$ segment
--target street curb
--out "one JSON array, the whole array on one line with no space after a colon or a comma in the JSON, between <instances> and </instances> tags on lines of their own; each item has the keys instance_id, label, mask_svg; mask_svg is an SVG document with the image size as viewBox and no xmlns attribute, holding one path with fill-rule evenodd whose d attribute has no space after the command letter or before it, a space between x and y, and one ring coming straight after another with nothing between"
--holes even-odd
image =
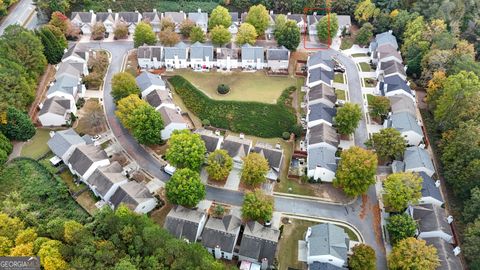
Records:
<instances>
[{"instance_id":1,"label":"street curb","mask_svg":"<svg viewBox=\"0 0 480 270\"><path fill-rule=\"evenodd\" d=\"M337 219L320 217L313 217L306 215L296 214L284 212L279 212L283 215L282 216L298 219L306 220L315 221L326 223L331 223L336 225L340 225L348 228L353 231L353 232L357 237L360 243L365 243L364 237L363 236L359 230L352 224L346 221L341 220Z\"/></svg>"},{"instance_id":2,"label":"street curb","mask_svg":"<svg viewBox=\"0 0 480 270\"><path fill-rule=\"evenodd\" d=\"M356 202L358 198L358 196L354 197L353 199L346 203L337 202L320 198L318 197L309 196L294 194L279 192L273 192L273 195L276 197L293 198L298 198L307 200L316 201L327 204L338 205L348 205L352 204Z\"/></svg>"}]
</instances>

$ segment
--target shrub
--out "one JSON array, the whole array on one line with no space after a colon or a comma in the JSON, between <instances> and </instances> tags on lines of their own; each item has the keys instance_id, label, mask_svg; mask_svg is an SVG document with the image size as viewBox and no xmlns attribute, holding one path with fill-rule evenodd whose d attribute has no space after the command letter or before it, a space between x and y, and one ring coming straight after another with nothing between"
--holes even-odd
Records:
<instances>
[{"instance_id":1,"label":"shrub","mask_svg":"<svg viewBox=\"0 0 480 270\"><path fill-rule=\"evenodd\" d=\"M290 137L290 133L288 132L283 132L282 134L282 138L286 140L288 140Z\"/></svg>"},{"instance_id":2,"label":"shrub","mask_svg":"<svg viewBox=\"0 0 480 270\"><path fill-rule=\"evenodd\" d=\"M184 78L177 75L169 79L175 91L182 99L187 108L193 113L201 119L209 119L213 126L230 130L234 132L247 134L266 138L277 137L281 137L283 132L289 129L296 124L296 118L292 109L284 104L268 104L256 102L223 101L217 100L212 100L194 86Z\"/></svg>"},{"instance_id":3,"label":"shrub","mask_svg":"<svg viewBox=\"0 0 480 270\"><path fill-rule=\"evenodd\" d=\"M202 120L202 126L210 126L210 120L209 119L206 119Z\"/></svg>"},{"instance_id":4,"label":"shrub","mask_svg":"<svg viewBox=\"0 0 480 270\"><path fill-rule=\"evenodd\" d=\"M220 84L217 88L217 92L222 95L226 94L230 91L230 87L229 86L224 84Z\"/></svg>"}]
</instances>

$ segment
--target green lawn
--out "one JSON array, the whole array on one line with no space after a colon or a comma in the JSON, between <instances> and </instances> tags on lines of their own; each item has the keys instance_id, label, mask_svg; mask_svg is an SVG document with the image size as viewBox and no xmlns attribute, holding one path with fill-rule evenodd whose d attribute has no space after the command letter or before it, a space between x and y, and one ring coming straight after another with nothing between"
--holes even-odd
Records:
<instances>
[{"instance_id":1,"label":"green lawn","mask_svg":"<svg viewBox=\"0 0 480 270\"><path fill-rule=\"evenodd\" d=\"M281 179L280 183L275 184L275 191L277 192L288 193L307 196L316 196L314 190L310 189L307 185L303 185L296 180L287 179L286 177ZM288 189L291 188L291 191ZM288 174L288 169L287 172Z\"/></svg>"},{"instance_id":2,"label":"green lawn","mask_svg":"<svg viewBox=\"0 0 480 270\"><path fill-rule=\"evenodd\" d=\"M342 73L335 73L334 78L334 82L337 83L344 83L344 74Z\"/></svg>"},{"instance_id":3,"label":"green lawn","mask_svg":"<svg viewBox=\"0 0 480 270\"><path fill-rule=\"evenodd\" d=\"M369 72L372 71L370 64L365 62L361 62L359 63L361 70L361 71L365 72Z\"/></svg>"},{"instance_id":4,"label":"green lawn","mask_svg":"<svg viewBox=\"0 0 480 270\"><path fill-rule=\"evenodd\" d=\"M354 42L353 43L353 38L349 37L348 38L346 37L347 38L342 38L340 49L343 50L349 49L353 46Z\"/></svg>"},{"instance_id":5,"label":"green lawn","mask_svg":"<svg viewBox=\"0 0 480 270\"><path fill-rule=\"evenodd\" d=\"M335 93L337 97L337 99L342 100L346 100L346 92L345 90L337 89L336 88Z\"/></svg>"},{"instance_id":6,"label":"green lawn","mask_svg":"<svg viewBox=\"0 0 480 270\"><path fill-rule=\"evenodd\" d=\"M363 78L364 83L365 87L375 87L376 85L376 80L373 78Z\"/></svg>"},{"instance_id":7,"label":"green lawn","mask_svg":"<svg viewBox=\"0 0 480 270\"><path fill-rule=\"evenodd\" d=\"M48 148L47 142L50 138L49 134L50 130L44 129L38 129L37 128L36 133L32 139L24 144L21 151L21 156L28 157L35 159L37 159L41 157L50 151L49 146Z\"/></svg>"},{"instance_id":8,"label":"green lawn","mask_svg":"<svg viewBox=\"0 0 480 270\"><path fill-rule=\"evenodd\" d=\"M356 53L351 55L353 57L366 57L369 55L362 53Z\"/></svg>"},{"instance_id":9,"label":"green lawn","mask_svg":"<svg viewBox=\"0 0 480 270\"><path fill-rule=\"evenodd\" d=\"M221 100L254 101L274 104L284 89L290 86L295 86L298 79L287 76L267 76L265 72L261 71L253 73L247 72L234 72L230 73L212 72L196 72L189 70L178 70L173 73L182 76L213 99ZM228 85L231 89L229 93L225 95L219 95L216 90L218 85L222 83Z\"/></svg>"}]
</instances>

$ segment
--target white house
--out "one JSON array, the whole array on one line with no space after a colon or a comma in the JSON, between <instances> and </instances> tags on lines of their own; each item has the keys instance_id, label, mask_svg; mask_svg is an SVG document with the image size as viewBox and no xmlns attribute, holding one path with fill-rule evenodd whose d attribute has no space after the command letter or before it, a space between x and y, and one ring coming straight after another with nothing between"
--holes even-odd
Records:
<instances>
[{"instance_id":1,"label":"white house","mask_svg":"<svg viewBox=\"0 0 480 270\"><path fill-rule=\"evenodd\" d=\"M146 186L135 181L131 181L127 183L122 185L121 185L111 197L110 200L110 204L113 209L116 209L122 204L126 205L130 209L136 213L145 214L149 212L155 208L157 204L157 201L153 195L149 191Z\"/></svg>"},{"instance_id":2,"label":"white house","mask_svg":"<svg viewBox=\"0 0 480 270\"><path fill-rule=\"evenodd\" d=\"M445 209L431 204L421 205L415 206L409 209L409 211L413 212L412 216L414 220L416 220L418 224L417 237L421 239L438 238L443 240L448 243L453 243L454 241L453 234L450 225L453 221L453 217L448 217Z\"/></svg>"},{"instance_id":3,"label":"white house","mask_svg":"<svg viewBox=\"0 0 480 270\"><path fill-rule=\"evenodd\" d=\"M422 184L422 188L421 192L422 196L418 203L421 205L426 204L430 204L435 205L441 207L444 203L444 201L440 191L440 181L438 180L434 180L424 172L423 171L419 173L419 175L423 180Z\"/></svg>"},{"instance_id":4,"label":"white house","mask_svg":"<svg viewBox=\"0 0 480 270\"><path fill-rule=\"evenodd\" d=\"M39 113L39 120L43 127L55 127L67 125L71 122L71 112L72 114L70 100L62 97L55 96L46 99L41 106Z\"/></svg>"},{"instance_id":5,"label":"white house","mask_svg":"<svg viewBox=\"0 0 480 270\"><path fill-rule=\"evenodd\" d=\"M265 177L269 180L275 181L279 179L280 175L283 165L283 150L279 144L273 145L265 143L257 142L252 151L259 154L265 158L268 162L270 168Z\"/></svg>"},{"instance_id":6,"label":"white house","mask_svg":"<svg viewBox=\"0 0 480 270\"><path fill-rule=\"evenodd\" d=\"M404 157L405 169L406 172L416 172L418 173L423 172L430 177L435 173L435 169L432 161L429 154L426 149L416 146L408 147L405 151Z\"/></svg>"},{"instance_id":7,"label":"white house","mask_svg":"<svg viewBox=\"0 0 480 270\"><path fill-rule=\"evenodd\" d=\"M255 221L250 221L245 225L243 235L241 240L240 247L238 254L239 261L246 261L258 263L261 263L261 269L268 269L268 266L273 265L277 248L280 232L279 230L271 227L267 227Z\"/></svg>"},{"instance_id":8,"label":"white house","mask_svg":"<svg viewBox=\"0 0 480 270\"><path fill-rule=\"evenodd\" d=\"M164 228L177 238L185 240L191 243L196 243L204 228L205 224L207 220L207 216L205 212L200 211L186 208L179 205L175 205L170 211L165 219Z\"/></svg>"},{"instance_id":9,"label":"white house","mask_svg":"<svg viewBox=\"0 0 480 270\"><path fill-rule=\"evenodd\" d=\"M116 24L122 23L127 25L130 34L134 33L135 29L137 25L141 20L142 19L142 15L137 11L133 12L119 12L117 16L117 19Z\"/></svg>"},{"instance_id":10,"label":"white house","mask_svg":"<svg viewBox=\"0 0 480 270\"><path fill-rule=\"evenodd\" d=\"M53 132L53 130L50 134L51 138L48 140L47 144L51 151L58 157L67 165L69 159L76 147L82 145L86 145L87 141L76 133L71 127L70 129Z\"/></svg>"},{"instance_id":11,"label":"white house","mask_svg":"<svg viewBox=\"0 0 480 270\"><path fill-rule=\"evenodd\" d=\"M226 70L228 71L232 69L238 68L239 64L238 57L238 51L234 49L226 48L216 48L217 57L216 64L219 69Z\"/></svg>"},{"instance_id":12,"label":"white house","mask_svg":"<svg viewBox=\"0 0 480 270\"><path fill-rule=\"evenodd\" d=\"M176 33L180 33L180 25L186 18L186 14L182 11L178 12L164 12L164 14L163 18L167 18L174 22L175 24L175 31Z\"/></svg>"},{"instance_id":13,"label":"white house","mask_svg":"<svg viewBox=\"0 0 480 270\"><path fill-rule=\"evenodd\" d=\"M392 113L389 117L384 123L384 128L391 127L397 129L402 135L406 140L408 145L414 146L418 146L419 144L423 142L423 131L418 121L415 116L409 112L405 111L404 112Z\"/></svg>"},{"instance_id":14,"label":"white house","mask_svg":"<svg viewBox=\"0 0 480 270\"><path fill-rule=\"evenodd\" d=\"M332 182L335 177L337 166L337 160L335 156L336 150L335 150L328 146L321 146L319 147L311 147L307 148L307 168L308 166L307 176L314 179L315 181L328 182Z\"/></svg>"},{"instance_id":15,"label":"white house","mask_svg":"<svg viewBox=\"0 0 480 270\"><path fill-rule=\"evenodd\" d=\"M166 86L160 75L158 75L145 71L143 71L140 75L136 77L136 82L139 87L141 91L142 97L146 96L151 92L155 90L167 91L166 90Z\"/></svg>"},{"instance_id":16,"label":"white house","mask_svg":"<svg viewBox=\"0 0 480 270\"><path fill-rule=\"evenodd\" d=\"M322 84L329 86L331 86L333 82L334 72L334 62L331 57L320 51L308 57L307 61L307 65L308 69L307 74L306 86L311 87L309 88Z\"/></svg>"},{"instance_id":17,"label":"white house","mask_svg":"<svg viewBox=\"0 0 480 270\"><path fill-rule=\"evenodd\" d=\"M264 68L266 63L265 62L265 58L264 51L263 47L254 47L248 44L244 44L241 49L241 67L247 70L259 70Z\"/></svg>"},{"instance_id":18,"label":"white house","mask_svg":"<svg viewBox=\"0 0 480 270\"><path fill-rule=\"evenodd\" d=\"M83 34L87 34L85 35L91 34L93 26L95 23L95 14L92 9L88 12L72 12L71 19L71 24L79 28Z\"/></svg>"},{"instance_id":19,"label":"white house","mask_svg":"<svg viewBox=\"0 0 480 270\"><path fill-rule=\"evenodd\" d=\"M106 30L106 33L112 34L114 30L114 28L116 21L116 14L114 13L109 9L108 12L100 12L96 13L96 22L98 23L102 23L104 26Z\"/></svg>"},{"instance_id":20,"label":"white house","mask_svg":"<svg viewBox=\"0 0 480 270\"><path fill-rule=\"evenodd\" d=\"M101 198L103 201L108 202L113 194L114 194L121 185L125 184L129 181L124 174L122 174L123 169L119 163L115 161L109 165L97 168L92 174L85 182L96 196Z\"/></svg>"},{"instance_id":21,"label":"white house","mask_svg":"<svg viewBox=\"0 0 480 270\"><path fill-rule=\"evenodd\" d=\"M283 46L279 48L271 48L267 49L266 55L267 63L267 67L271 69L272 71L277 72L283 70L288 70L289 63L290 51Z\"/></svg>"},{"instance_id":22,"label":"white house","mask_svg":"<svg viewBox=\"0 0 480 270\"><path fill-rule=\"evenodd\" d=\"M142 20L149 23L152 27L154 32L158 34L161 30L161 23L162 13L157 12L157 10L153 8L153 12L143 12L142 15Z\"/></svg>"},{"instance_id":23,"label":"white house","mask_svg":"<svg viewBox=\"0 0 480 270\"><path fill-rule=\"evenodd\" d=\"M192 21L199 27L203 30L204 33L206 33L208 29L208 14L204 12L203 13L199 8L197 12L189 12L188 15L188 19Z\"/></svg>"},{"instance_id":24,"label":"white house","mask_svg":"<svg viewBox=\"0 0 480 270\"><path fill-rule=\"evenodd\" d=\"M336 267L343 269L347 262L347 254L349 250L350 240L344 229L331 223L324 223L309 227L306 233L305 241L299 241L299 245L298 254L299 260L308 263L309 269L313 269L315 264L330 264ZM325 266L325 268L314 268L317 269L332 269Z\"/></svg>"},{"instance_id":25,"label":"white house","mask_svg":"<svg viewBox=\"0 0 480 270\"><path fill-rule=\"evenodd\" d=\"M137 58L139 67L143 69L158 69L163 67L163 48L160 46L139 46L137 50Z\"/></svg>"},{"instance_id":26,"label":"white house","mask_svg":"<svg viewBox=\"0 0 480 270\"><path fill-rule=\"evenodd\" d=\"M86 65L88 61L89 57L88 53L84 51L76 51L76 44L72 46L64 53L64 54L61 60L62 62L69 63L82 63Z\"/></svg>"},{"instance_id":27,"label":"white house","mask_svg":"<svg viewBox=\"0 0 480 270\"><path fill-rule=\"evenodd\" d=\"M82 81L79 77L75 77L65 73L57 79L49 88L47 92L47 99L55 97L60 97L64 99L68 99L70 101L70 105L68 109L73 113L76 114L77 109L76 106L76 101L78 97L82 97L85 91L85 86L79 83Z\"/></svg>"},{"instance_id":28,"label":"white house","mask_svg":"<svg viewBox=\"0 0 480 270\"><path fill-rule=\"evenodd\" d=\"M171 109L176 110L176 107L173 101L173 97L169 91L159 90L155 90L144 96L142 94L142 98L158 111L163 107L166 107Z\"/></svg>"},{"instance_id":29,"label":"white house","mask_svg":"<svg viewBox=\"0 0 480 270\"><path fill-rule=\"evenodd\" d=\"M287 19L292 20L293 20L296 22L297 26L302 34L304 34L307 27L307 23L305 20L305 15L303 14L295 14L287 13Z\"/></svg>"},{"instance_id":30,"label":"white house","mask_svg":"<svg viewBox=\"0 0 480 270\"><path fill-rule=\"evenodd\" d=\"M159 111L162 117L164 124L164 128L161 132L161 136L162 140L166 140L169 139L174 130L180 130L187 129L189 128L188 124L180 113L177 109L173 109L166 106L159 108Z\"/></svg>"},{"instance_id":31,"label":"white house","mask_svg":"<svg viewBox=\"0 0 480 270\"><path fill-rule=\"evenodd\" d=\"M89 178L96 169L100 167L109 165L110 162L106 153L101 147L87 144L88 145L80 145L76 147L71 156L68 160L68 166L72 173L76 175L84 182Z\"/></svg>"},{"instance_id":32,"label":"white house","mask_svg":"<svg viewBox=\"0 0 480 270\"><path fill-rule=\"evenodd\" d=\"M188 66L188 49L185 43L181 42L177 44L176 43L175 47L164 47L164 55L165 65L167 69L174 69L187 68Z\"/></svg>"},{"instance_id":33,"label":"white house","mask_svg":"<svg viewBox=\"0 0 480 270\"><path fill-rule=\"evenodd\" d=\"M201 42L197 42L190 46L190 65L192 69L199 71L207 71L213 67L216 64L214 59L213 52L213 46L200 43Z\"/></svg>"},{"instance_id":34,"label":"white house","mask_svg":"<svg viewBox=\"0 0 480 270\"><path fill-rule=\"evenodd\" d=\"M234 253L234 249L236 245L237 240L239 236L242 222L239 218L233 215L226 215L226 216L219 218L210 217L205 225L202 235L202 245L217 259L221 259L232 260Z\"/></svg>"},{"instance_id":35,"label":"white house","mask_svg":"<svg viewBox=\"0 0 480 270\"><path fill-rule=\"evenodd\" d=\"M399 74L391 74L393 75L383 78L380 82L377 87L379 92L384 96L388 97L398 95L405 95L415 101L415 93L411 89L408 82Z\"/></svg>"}]
</instances>

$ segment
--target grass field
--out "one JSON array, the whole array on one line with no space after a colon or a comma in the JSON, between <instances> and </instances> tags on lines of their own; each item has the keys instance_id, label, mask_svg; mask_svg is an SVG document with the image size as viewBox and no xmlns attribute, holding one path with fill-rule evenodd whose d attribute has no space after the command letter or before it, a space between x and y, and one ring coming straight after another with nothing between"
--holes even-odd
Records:
<instances>
[{"instance_id":1,"label":"grass field","mask_svg":"<svg viewBox=\"0 0 480 270\"><path fill-rule=\"evenodd\" d=\"M341 40L341 45L340 49L343 50L350 49L352 47L354 43L353 38L346 37Z\"/></svg>"},{"instance_id":2,"label":"grass field","mask_svg":"<svg viewBox=\"0 0 480 270\"><path fill-rule=\"evenodd\" d=\"M315 196L315 193L313 189L310 189L308 185L300 184L297 180L289 179L285 178L281 179L280 183L275 184L275 192L288 193L301 195L308 196ZM291 188L291 191L288 189Z\"/></svg>"},{"instance_id":3,"label":"grass field","mask_svg":"<svg viewBox=\"0 0 480 270\"><path fill-rule=\"evenodd\" d=\"M342 73L335 73L334 78L334 82L337 83L344 83L344 74Z\"/></svg>"},{"instance_id":4,"label":"grass field","mask_svg":"<svg viewBox=\"0 0 480 270\"><path fill-rule=\"evenodd\" d=\"M369 55L362 53L356 53L351 55L353 57L366 57Z\"/></svg>"},{"instance_id":5,"label":"grass field","mask_svg":"<svg viewBox=\"0 0 480 270\"><path fill-rule=\"evenodd\" d=\"M365 87L375 87L376 85L376 80L373 78L363 78L364 83Z\"/></svg>"},{"instance_id":6,"label":"grass field","mask_svg":"<svg viewBox=\"0 0 480 270\"><path fill-rule=\"evenodd\" d=\"M50 151L48 147L47 142L50 138L49 134L50 130L44 129L37 129L35 134L33 138L24 144L21 151L21 156L28 157L35 159L37 159L41 157Z\"/></svg>"},{"instance_id":7,"label":"grass field","mask_svg":"<svg viewBox=\"0 0 480 270\"><path fill-rule=\"evenodd\" d=\"M345 90L337 89L336 88L335 93L337 97L337 99L342 100L346 100L346 92Z\"/></svg>"},{"instance_id":8,"label":"grass field","mask_svg":"<svg viewBox=\"0 0 480 270\"><path fill-rule=\"evenodd\" d=\"M182 76L213 99L222 100L249 101L253 101L274 104L285 88L296 85L298 79L285 76L277 77L268 76L262 71L253 73L247 72L219 73L221 72L196 72L189 70L178 70L173 73ZM216 90L218 85L222 83L228 85L231 89L229 93L225 95L219 95Z\"/></svg>"},{"instance_id":9,"label":"grass field","mask_svg":"<svg viewBox=\"0 0 480 270\"><path fill-rule=\"evenodd\" d=\"M368 72L372 71L370 64L365 62L360 62L359 64L362 72Z\"/></svg>"}]
</instances>

